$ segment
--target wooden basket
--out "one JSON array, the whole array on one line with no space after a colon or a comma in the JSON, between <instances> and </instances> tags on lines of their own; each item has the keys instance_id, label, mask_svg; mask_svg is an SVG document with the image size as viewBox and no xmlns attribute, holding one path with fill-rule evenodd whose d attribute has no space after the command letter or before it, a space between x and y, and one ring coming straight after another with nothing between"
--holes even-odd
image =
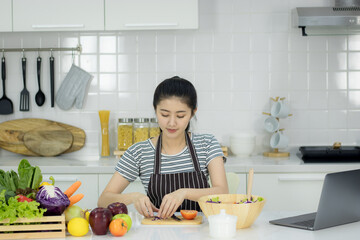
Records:
<instances>
[{"instance_id":1,"label":"wooden basket","mask_svg":"<svg viewBox=\"0 0 360 240\"><path fill-rule=\"evenodd\" d=\"M0 239L23 239L46 238L66 238L65 216L64 214L59 216L45 216L45 217L29 219L25 218L20 218L10 225L2 225L9 222L9 220L0 221ZM27 224L15 225L17 223L25 223Z\"/></svg>"},{"instance_id":2,"label":"wooden basket","mask_svg":"<svg viewBox=\"0 0 360 240\"><path fill-rule=\"evenodd\" d=\"M258 202L245 204L234 204L234 202L239 202L248 196L244 194L219 194L217 195L209 195L199 198L198 202L200 206L201 210L202 210L206 217L213 215L219 214L221 209L225 209L227 214L238 216L237 221L236 228L239 229L250 227L257 218L261 212L266 200ZM209 203L207 202L210 198L219 197L219 201L222 203ZM255 200L258 196L251 195Z\"/></svg>"}]
</instances>

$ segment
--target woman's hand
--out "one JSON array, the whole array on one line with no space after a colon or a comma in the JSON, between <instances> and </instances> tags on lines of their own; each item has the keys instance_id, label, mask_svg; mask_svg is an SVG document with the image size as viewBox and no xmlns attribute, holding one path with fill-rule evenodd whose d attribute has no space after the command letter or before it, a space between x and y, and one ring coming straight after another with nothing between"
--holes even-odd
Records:
<instances>
[{"instance_id":1,"label":"woman's hand","mask_svg":"<svg viewBox=\"0 0 360 240\"><path fill-rule=\"evenodd\" d=\"M135 196L134 205L134 206L138 212L142 215L146 217L152 217L154 216L153 212L158 212L159 208L158 210L151 202L148 196L145 195L141 193L139 193Z\"/></svg>"},{"instance_id":2,"label":"woman's hand","mask_svg":"<svg viewBox=\"0 0 360 240\"><path fill-rule=\"evenodd\" d=\"M160 208L158 212L158 216L161 218L167 218L172 216L185 199L186 193L185 189L179 189L175 191L164 196L161 203Z\"/></svg>"}]
</instances>

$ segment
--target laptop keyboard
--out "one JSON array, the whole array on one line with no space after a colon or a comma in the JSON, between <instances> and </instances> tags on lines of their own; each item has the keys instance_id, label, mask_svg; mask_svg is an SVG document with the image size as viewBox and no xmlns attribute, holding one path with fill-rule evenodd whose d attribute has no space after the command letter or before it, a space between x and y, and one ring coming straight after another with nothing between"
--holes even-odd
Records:
<instances>
[{"instance_id":1,"label":"laptop keyboard","mask_svg":"<svg viewBox=\"0 0 360 240\"><path fill-rule=\"evenodd\" d=\"M294 225L297 225L307 227L313 227L314 225L315 219L311 219L309 220L303 221L294 223Z\"/></svg>"}]
</instances>

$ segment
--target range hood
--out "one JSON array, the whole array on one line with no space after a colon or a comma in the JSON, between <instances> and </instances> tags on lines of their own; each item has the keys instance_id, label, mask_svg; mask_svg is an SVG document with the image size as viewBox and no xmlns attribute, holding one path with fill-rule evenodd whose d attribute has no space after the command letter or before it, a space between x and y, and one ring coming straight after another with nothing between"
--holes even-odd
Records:
<instances>
[{"instance_id":1,"label":"range hood","mask_svg":"<svg viewBox=\"0 0 360 240\"><path fill-rule=\"evenodd\" d=\"M307 36L309 31L316 33L310 35L321 35L328 34L326 35L337 34L360 34L360 0L335 0L335 7L299 7L294 10L293 15L294 19L293 20L295 26L301 28L303 36Z\"/></svg>"}]
</instances>

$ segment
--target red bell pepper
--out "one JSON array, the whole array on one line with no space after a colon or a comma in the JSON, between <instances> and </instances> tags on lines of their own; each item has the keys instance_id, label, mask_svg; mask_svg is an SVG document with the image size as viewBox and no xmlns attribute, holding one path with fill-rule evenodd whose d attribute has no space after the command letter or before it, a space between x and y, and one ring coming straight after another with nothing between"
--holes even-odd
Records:
<instances>
[{"instance_id":1,"label":"red bell pepper","mask_svg":"<svg viewBox=\"0 0 360 240\"><path fill-rule=\"evenodd\" d=\"M18 200L17 198L18 202L24 202L25 201L30 202L34 200L32 199L27 197L19 194L20 195L16 195L18 196Z\"/></svg>"}]
</instances>

